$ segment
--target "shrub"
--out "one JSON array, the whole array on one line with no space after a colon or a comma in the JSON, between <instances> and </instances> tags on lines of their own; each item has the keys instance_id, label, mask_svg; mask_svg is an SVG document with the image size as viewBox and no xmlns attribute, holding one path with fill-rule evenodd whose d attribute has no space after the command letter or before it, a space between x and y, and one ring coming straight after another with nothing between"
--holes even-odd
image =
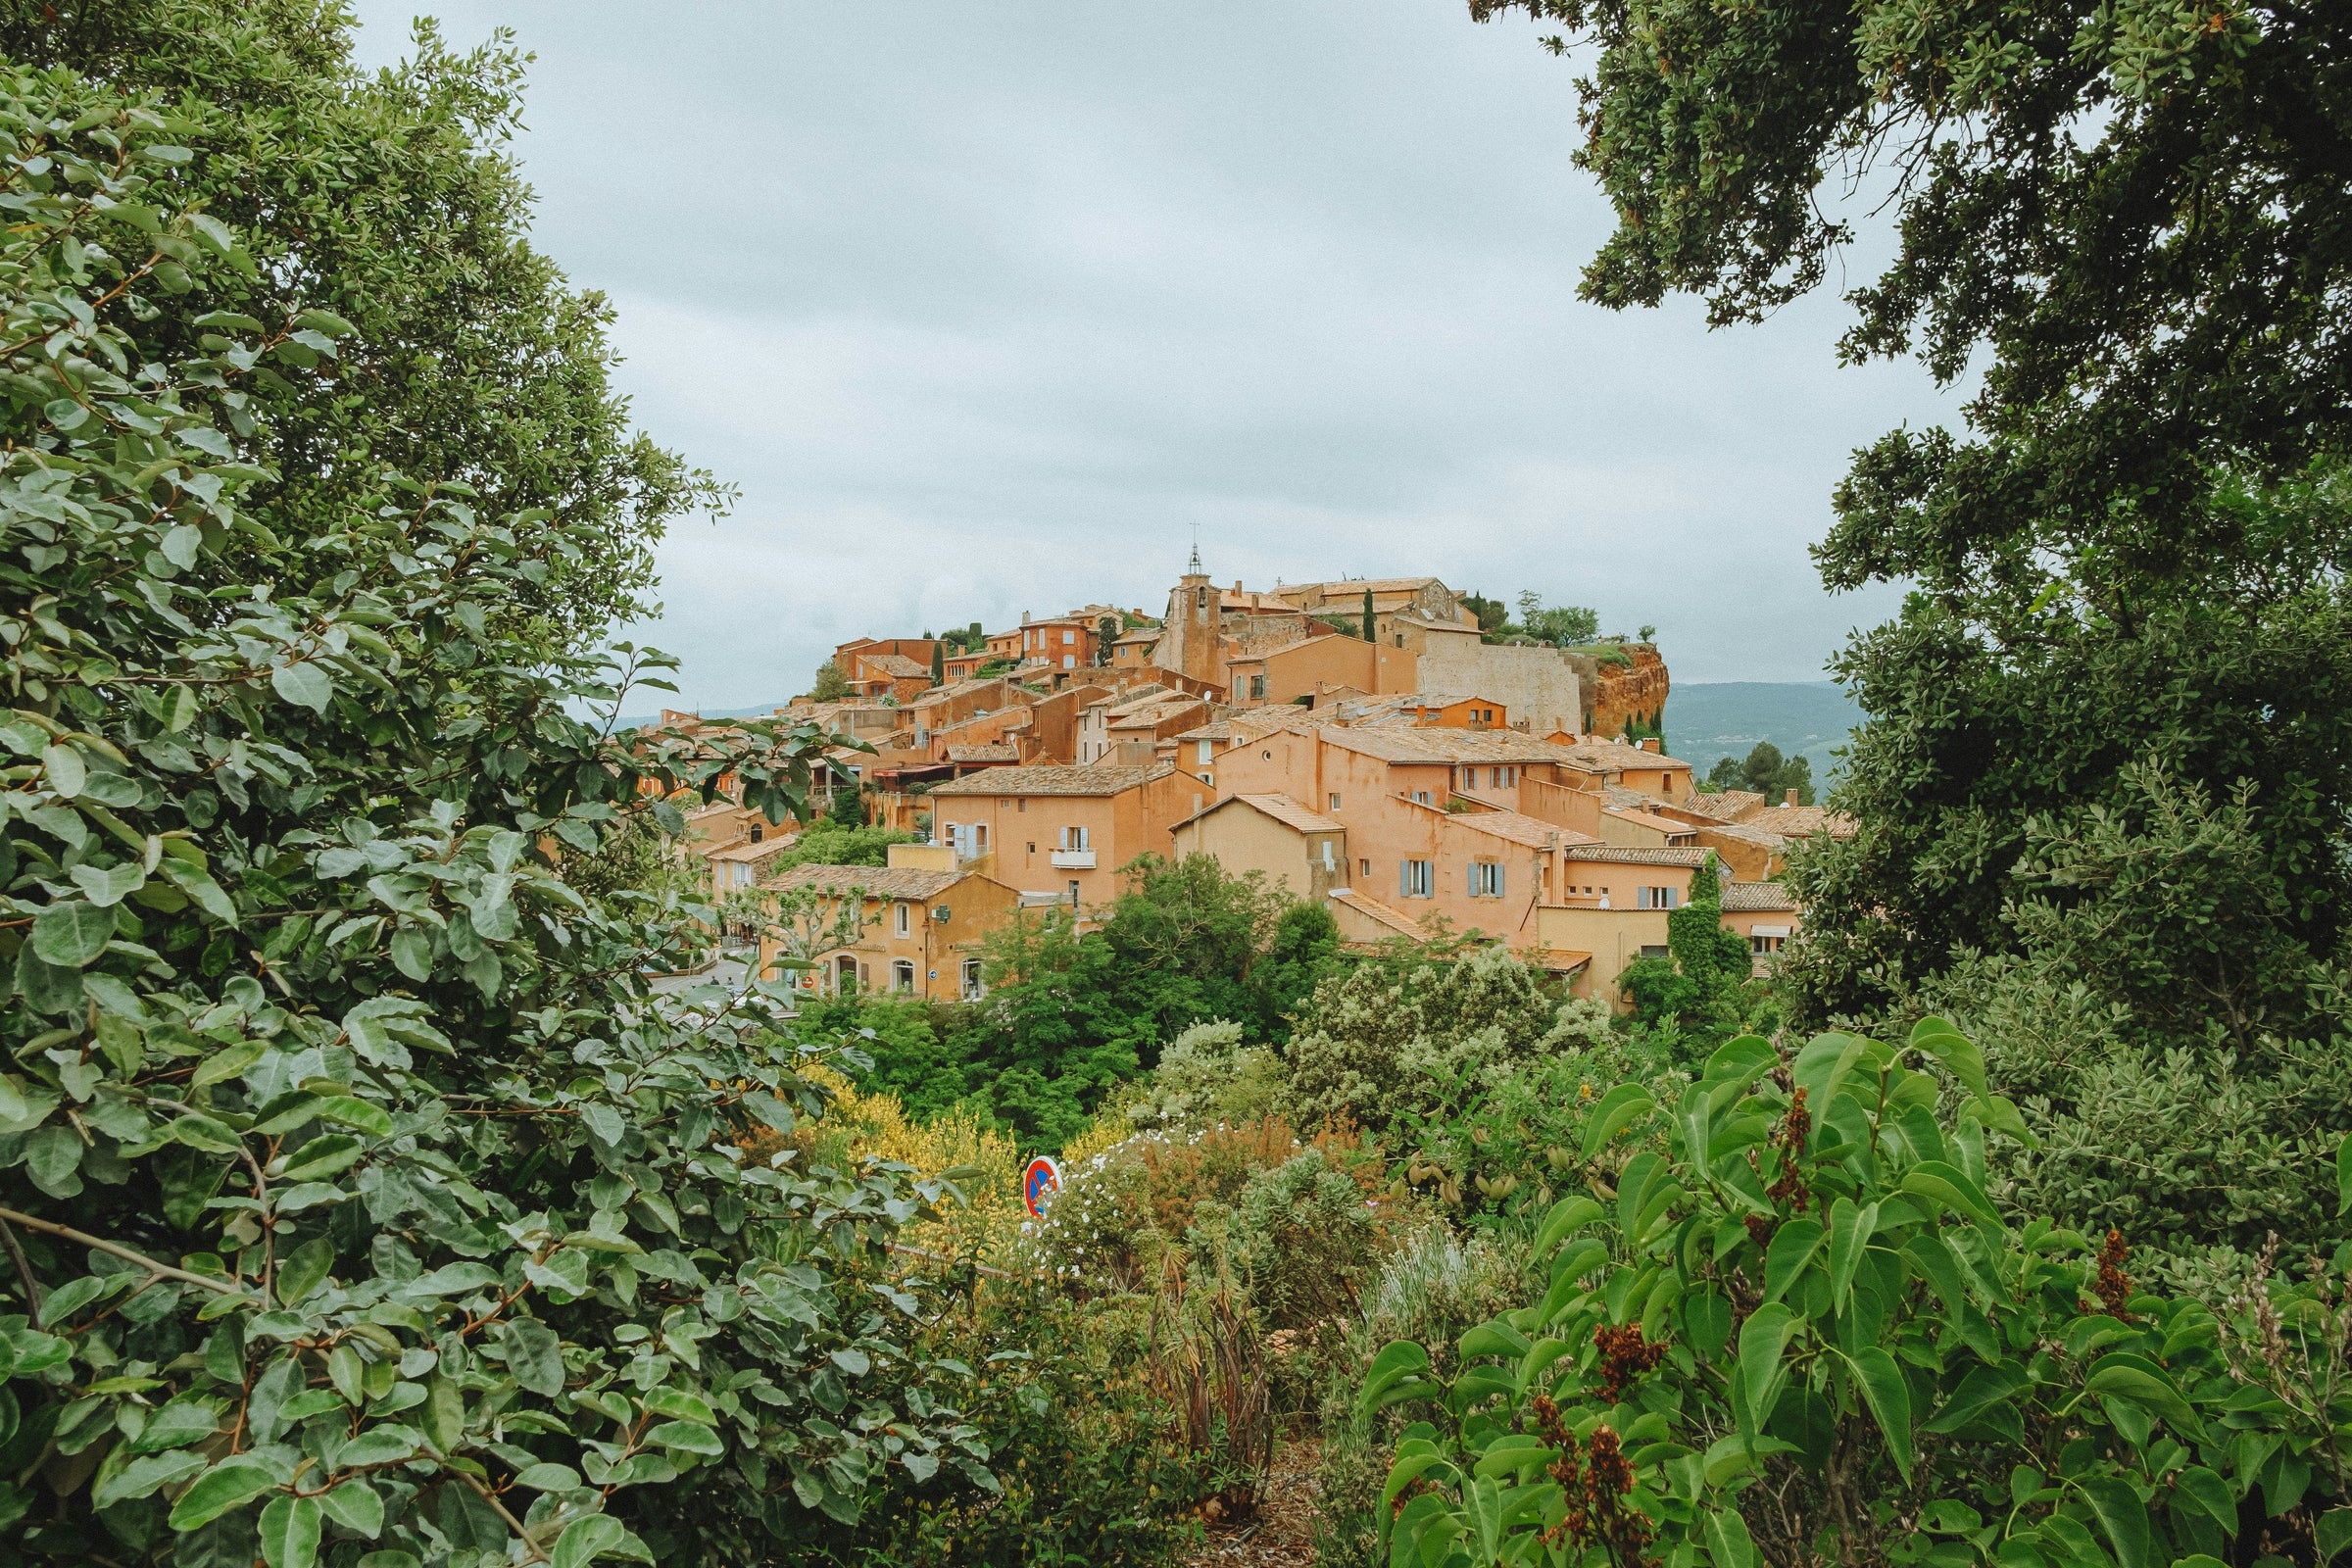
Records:
<instances>
[{"instance_id":1,"label":"shrub","mask_svg":"<svg viewBox=\"0 0 2352 1568\"><path fill-rule=\"evenodd\" d=\"M1535 1248L1552 1282L1541 1299L1463 1335L1461 1371L1446 1378L1421 1345L1400 1340L1382 1350L1362 1385L1361 1412L1406 1405L1427 1414L1398 1441L1380 1521L1403 1561L1636 1563L1663 1558L1740 1568L1824 1556L1870 1562L2141 1565L2278 1552L2324 1560L2352 1537L2343 1493L2352 1394L2341 1379L2349 1310L2335 1283L2276 1290L2261 1280L2221 1319L2201 1303L2135 1292L2120 1235L2097 1247L2041 1219L2007 1227L1983 1193L1988 1127L2023 1132L2014 1107L1986 1092L1976 1047L1933 1018L1900 1046L1825 1034L1785 1065L1760 1038L1731 1041L1669 1112L1639 1086L1621 1086L1595 1104L1579 1152L1599 1161L1610 1199L1567 1198L1545 1219ZM1960 1088L1956 1121L1934 1113L1947 1076Z\"/></svg>"},{"instance_id":2,"label":"shrub","mask_svg":"<svg viewBox=\"0 0 2352 1568\"><path fill-rule=\"evenodd\" d=\"M1400 974L1385 964L1367 963L1326 982L1316 993L1307 1027L1292 1039L1286 1053L1291 1074L1288 1114L1301 1126L1343 1116L1376 1132L1385 1131L1403 1113L1435 1103L1464 1084L1494 1081L1518 1065L1592 1034L1591 1004L1560 1004L1547 992L1542 974L1494 945L1453 962L1420 964Z\"/></svg>"},{"instance_id":3,"label":"shrub","mask_svg":"<svg viewBox=\"0 0 2352 1568\"><path fill-rule=\"evenodd\" d=\"M1267 1048L1245 1046L1242 1025L1220 1020L1190 1026L1167 1046L1156 1067L1125 1105L1126 1118L1137 1127L1202 1128L1261 1120L1272 1108L1283 1089L1282 1058Z\"/></svg>"},{"instance_id":4,"label":"shrub","mask_svg":"<svg viewBox=\"0 0 2352 1568\"><path fill-rule=\"evenodd\" d=\"M1321 1150L1309 1148L1249 1179L1228 1204L1211 1200L1199 1203L1187 1240L1198 1265L1212 1273L1228 1267L1246 1286L1259 1320L1270 1329L1305 1330L1340 1317L1354 1305L1356 1282L1371 1255L1375 1229L1361 1186L1333 1165Z\"/></svg>"},{"instance_id":5,"label":"shrub","mask_svg":"<svg viewBox=\"0 0 2352 1568\"><path fill-rule=\"evenodd\" d=\"M1445 1371L1446 1348L1464 1331L1483 1323L1522 1298L1527 1235L1504 1237L1485 1231L1460 1236L1443 1222L1431 1220L1403 1234L1373 1269L1325 1374L1316 1415L1323 1446L1318 1465L1317 1561L1335 1567L1379 1562L1379 1509L1391 1462L1390 1445L1405 1425L1395 1410L1368 1412L1358 1408L1362 1378L1382 1347L1403 1338L1432 1346L1435 1371Z\"/></svg>"},{"instance_id":6,"label":"shrub","mask_svg":"<svg viewBox=\"0 0 2352 1568\"><path fill-rule=\"evenodd\" d=\"M816 732L765 722L719 740L617 742L574 712L624 702L631 669L565 651L510 612L602 549L597 508L564 524L534 508L491 518L466 485L432 487L349 458L350 503L306 514L259 465L251 385L297 406L342 404L326 373L354 333L338 316L287 303L259 318L206 307L213 278L249 279L258 264L230 228L191 207L180 176L215 121L49 74L0 74L10 224L0 235L8 438L0 465L0 618L15 631L0 692L12 785L0 861L12 993L0 1014L0 1170L13 1313L0 1412L0 1514L13 1552L203 1563L334 1559L648 1555L682 1563L750 1559L819 1510L850 1518L886 1468L985 1475L906 1333L923 1303L869 1295L878 1249L942 1191L891 1166L785 1168L741 1158L757 1129L795 1130L828 1103L772 993L655 995L644 976L706 926L672 899L584 900L540 848L594 855L639 811L679 828L672 793L711 799L727 774L772 821L802 803Z\"/></svg>"}]
</instances>

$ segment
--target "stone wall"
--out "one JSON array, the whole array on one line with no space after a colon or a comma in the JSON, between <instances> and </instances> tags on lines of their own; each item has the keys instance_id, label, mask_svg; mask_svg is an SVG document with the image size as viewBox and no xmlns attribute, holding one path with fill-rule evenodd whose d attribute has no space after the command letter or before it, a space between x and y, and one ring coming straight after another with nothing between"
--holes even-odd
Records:
<instances>
[{"instance_id":1,"label":"stone wall","mask_svg":"<svg viewBox=\"0 0 2352 1568\"><path fill-rule=\"evenodd\" d=\"M1579 730L1584 687L1573 657L1551 648L1480 643L1465 637L1433 638L1417 663L1417 688L1421 693L1488 698L1504 706L1508 724L1541 738L1556 729Z\"/></svg>"}]
</instances>

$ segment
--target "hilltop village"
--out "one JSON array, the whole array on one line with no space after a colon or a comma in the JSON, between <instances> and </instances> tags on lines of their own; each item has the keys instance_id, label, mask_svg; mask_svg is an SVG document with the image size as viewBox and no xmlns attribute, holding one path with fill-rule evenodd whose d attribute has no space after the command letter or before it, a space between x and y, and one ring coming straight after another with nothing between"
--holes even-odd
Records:
<instances>
[{"instance_id":1,"label":"hilltop village","mask_svg":"<svg viewBox=\"0 0 2352 1568\"><path fill-rule=\"evenodd\" d=\"M1493 937L1559 975L1573 994L1618 1003L1617 978L1633 959L1667 953L1667 919L1710 861L1719 880L1723 924L1746 940L1759 968L1798 927L1799 911L1778 881L1790 840L1841 827L1820 808L1735 789L1709 792L1661 744L1669 671L1648 639L1595 637L1568 646L1498 634L1500 607L1428 577L1228 587L1211 582L1196 557L1158 614L1096 605L998 631L855 640L836 648L813 692L775 711L855 741L825 755L811 810L834 813L853 791L856 820L906 834L880 865L794 863L801 823L773 823L725 799L691 815L691 842L718 898L761 906L739 930L768 977L794 958L803 988L903 992L942 1001L980 996L982 939L1024 912L1059 908L1084 926L1116 898L1122 868L1139 858L1204 856L1328 907L1344 941L1359 948L1449 930ZM672 710L658 727L686 735L726 727ZM800 943L775 935L778 910L799 910Z\"/></svg>"}]
</instances>

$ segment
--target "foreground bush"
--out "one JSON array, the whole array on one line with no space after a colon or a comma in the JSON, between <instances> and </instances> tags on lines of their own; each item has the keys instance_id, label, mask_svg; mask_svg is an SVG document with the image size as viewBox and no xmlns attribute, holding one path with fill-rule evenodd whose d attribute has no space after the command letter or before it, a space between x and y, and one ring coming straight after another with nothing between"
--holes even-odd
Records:
<instances>
[{"instance_id":1,"label":"foreground bush","mask_svg":"<svg viewBox=\"0 0 2352 1568\"><path fill-rule=\"evenodd\" d=\"M12 967L0 1079L0 1289L14 1296L0 1401L0 1552L195 1564L586 1562L605 1555L755 1563L816 1517L854 1519L879 1474L995 1484L940 1392L956 1381L906 1348L920 1302L871 1277L878 1246L945 1191L886 1165L854 1170L746 1159L743 1144L823 1112L826 1099L765 996L653 997L642 976L702 937L689 910L583 897L557 872L656 798L733 772L771 817L795 805L817 735L766 727L730 753L630 755L570 711L620 698L601 663L564 654L505 613L591 543L537 512L487 520L465 498L384 473L369 500L322 523L279 510L248 455L257 425L244 387L327 400L346 322L288 303L262 318L205 309L206 281L256 267L231 230L182 201L201 122L54 74L0 72L0 138L12 222L0 235L0 748L7 756L0 951Z\"/></svg>"},{"instance_id":2,"label":"foreground bush","mask_svg":"<svg viewBox=\"0 0 2352 1568\"><path fill-rule=\"evenodd\" d=\"M2100 1246L2040 1221L2006 1227L1983 1193L1987 1127L2022 1130L2013 1107L1986 1093L1975 1047L1936 1019L1898 1048L1840 1034L1819 1037L1787 1065L1758 1038L1731 1041L1672 1107L1628 1085L1596 1104L1581 1144L1589 1159L1633 1133L1634 1152L1605 1162L1606 1202L1579 1196L1558 1203L1536 1240L1552 1281L1544 1298L1464 1334L1459 1375L1442 1379L1424 1346L1401 1340L1383 1349L1362 1385L1360 1413L1399 1404L1426 1414L1397 1443L1380 1524L1394 1563L1711 1563L1720 1568L1815 1560L2045 1567L2327 1558L2352 1541L2345 1499L2346 1348L2352 1314L2336 1269L2289 1288L2259 1274L2226 1312L2133 1291L2119 1236ZM1964 1096L1957 1121L1936 1115L1947 1072Z\"/></svg>"}]
</instances>

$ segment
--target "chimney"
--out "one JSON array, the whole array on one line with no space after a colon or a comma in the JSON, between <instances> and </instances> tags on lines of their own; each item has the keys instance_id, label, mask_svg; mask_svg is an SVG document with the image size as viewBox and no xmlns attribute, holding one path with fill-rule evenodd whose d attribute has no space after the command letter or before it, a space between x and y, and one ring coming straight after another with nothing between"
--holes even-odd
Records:
<instances>
[{"instance_id":1,"label":"chimney","mask_svg":"<svg viewBox=\"0 0 2352 1568\"><path fill-rule=\"evenodd\" d=\"M1646 737L1642 740L1640 744L1642 750L1658 755L1661 751L1661 741L1655 737Z\"/></svg>"},{"instance_id":2,"label":"chimney","mask_svg":"<svg viewBox=\"0 0 2352 1568\"><path fill-rule=\"evenodd\" d=\"M1032 617L1030 612L1024 611L1021 615L1021 624L1025 626L1029 624Z\"/></svg>"},{"instance_id":3,"label":"chimney","mask_svg":"<svg viewBox=\"0 0 2352 1568\"><path fill-rule=\"evenodd\" d=\"M1243 582L1237 579L1233 586L1233 592L1238 595L1244 592Z\"/></svg>"},{"instance_id":4,"label":"chimney","mask_svg":"<svg viewBox=\"0 0 2352 1568\"><path fill-rule=\"evenodd\" d=\"M1798 805L1798 791L1793 788L1786 790L1785 805L1792 808Z\"/></svg>"}]
</instances>

